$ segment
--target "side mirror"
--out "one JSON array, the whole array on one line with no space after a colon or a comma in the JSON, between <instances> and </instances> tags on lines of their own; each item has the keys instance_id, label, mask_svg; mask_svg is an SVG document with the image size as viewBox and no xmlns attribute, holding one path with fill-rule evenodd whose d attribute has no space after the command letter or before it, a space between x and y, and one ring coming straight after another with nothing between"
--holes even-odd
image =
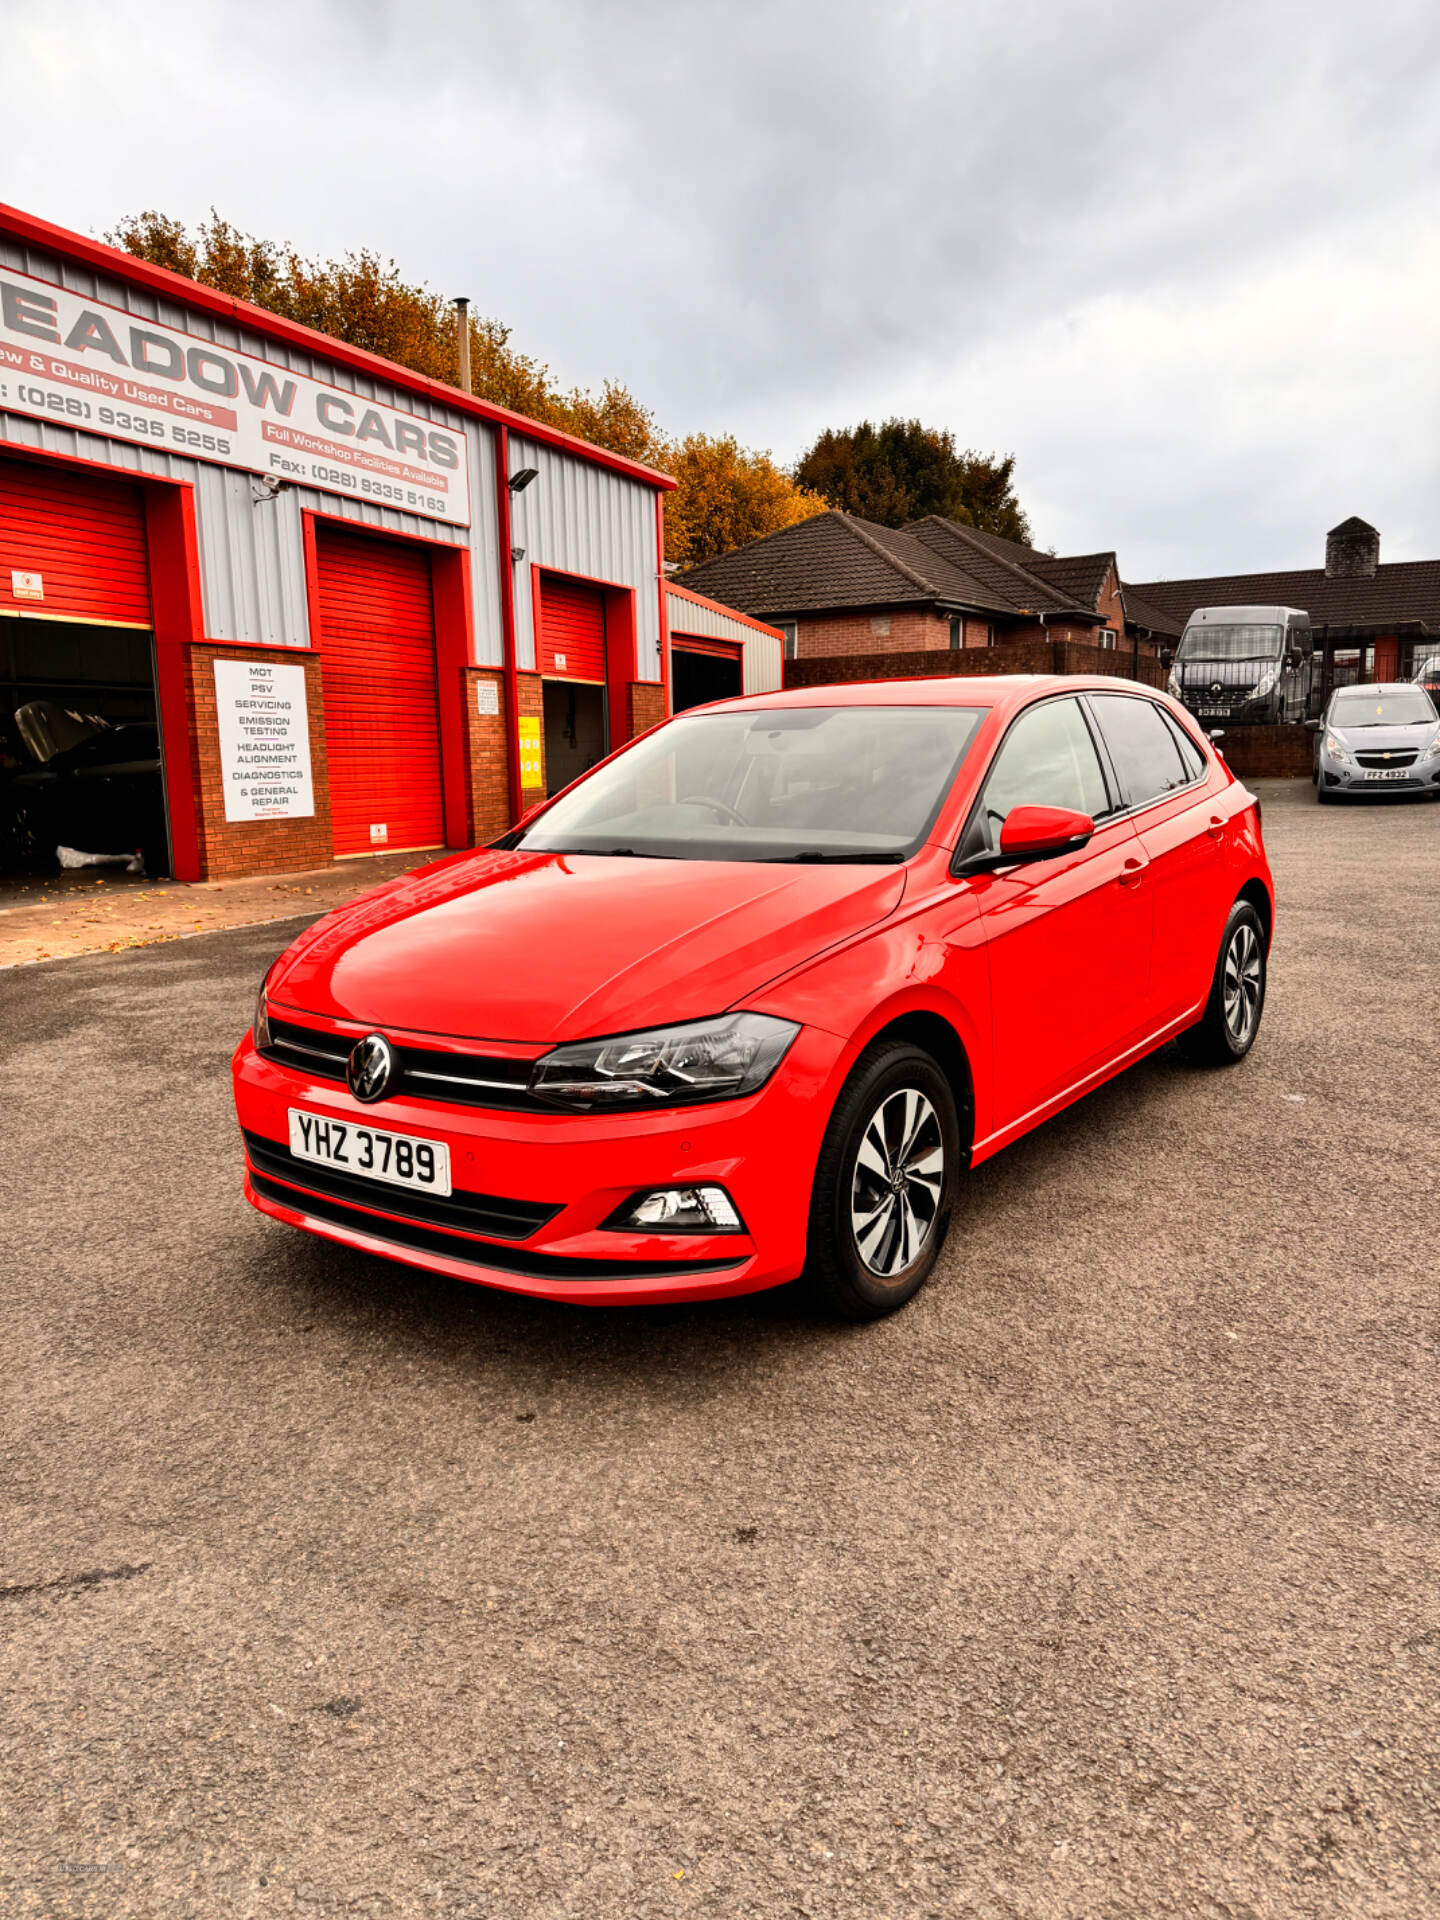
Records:
<instances>
[{"instance_id":1,"label":"side mirror","mask_svg":"<svg viewBox=\"0 0 1440 1920\"><path fill-rule=\"evenodd\" d=\"M982 850L963 860L954 871L961 875L993 871L1000 868L1040 861L1082 849L1094 833L1094 823L1090 816L1071 809L1036 806L1017 806L1010 811L1002 826L999 851Z\"/></svg>"},{"instance_id":2,"label":"side mirror","mask_svg":"<svg viewBox=\"0 0 1440 1920\"><path fill-rule=\"evenodd\" d=\"M1305 728L1313 733L1317 733L1322 730L1323 722L1317 718L1307 718L1303 723Z\"/></svg>"}]
</instances>

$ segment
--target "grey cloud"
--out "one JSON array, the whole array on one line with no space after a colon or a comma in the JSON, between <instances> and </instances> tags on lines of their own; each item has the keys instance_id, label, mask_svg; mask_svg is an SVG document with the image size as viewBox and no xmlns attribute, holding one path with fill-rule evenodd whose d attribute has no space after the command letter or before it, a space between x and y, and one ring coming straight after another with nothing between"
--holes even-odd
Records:
<instances>
[{"instance_id":1,"label":"grey cloud","mask_svg":"<svg viewBox=\"0 0 1440 1920\"><path fill-rule=\"evenodd\" d=\"M372 243L446 291L467 291L567 378L623 377L672 428L729 426L790 456L821 426L903 407L953 427L962 440L1014 448L1042 538L1120 547L1132 572L1308 560L1319 521L1360 509L1428 552L1440 548L1435 464L1412 421L1440 397L1426 368L1440 267L1427 245L1440 154L1436 10L1415 4L1222 4L1182 11L1140 0L998 4L583 4L219 4L203 11L157 4L58 7L12 34L12 57L31 69L16 94L25 205L89 227L145 202L196 216L212 201L241 222L318 249ZM148 36L164 53L164 114L142 112ZM1372 284L1379 344L1371 349L1355 275ZM72 137L53 141L54 116L69 111ZM204 19L198 45L178 25Z\"/></svg>"}]
</instances>

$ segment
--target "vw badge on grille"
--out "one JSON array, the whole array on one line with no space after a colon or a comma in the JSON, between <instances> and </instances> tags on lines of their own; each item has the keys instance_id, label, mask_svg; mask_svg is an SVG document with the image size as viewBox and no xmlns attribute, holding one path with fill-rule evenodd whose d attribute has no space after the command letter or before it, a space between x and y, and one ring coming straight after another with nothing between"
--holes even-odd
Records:
<instances>
[{"instance_id":1,"label":"vw badge on grille","mask_svg":"<svg viewBox=\"0 0 1440 1920\"><path fill-rule=\"evenodd\" d=\"M372 1102L382 1098L389 1089L394 1069L394 1057L388 1042L380 1034L370 1034L358 1042L350 1053L346 1068L346 1080L351 1093L362 1102Z\"/></svg>"}]
</instances>

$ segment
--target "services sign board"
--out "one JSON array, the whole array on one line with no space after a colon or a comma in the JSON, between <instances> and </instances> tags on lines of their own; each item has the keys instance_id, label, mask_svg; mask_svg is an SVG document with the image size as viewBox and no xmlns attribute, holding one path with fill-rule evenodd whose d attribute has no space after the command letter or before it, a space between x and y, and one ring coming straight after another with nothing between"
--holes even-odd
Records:
<instances>
[{"instance_id":1,"label":"services sign board","mask_svg":"<svg viewBox=\"0 0 1440 1920\"><path fill-rule=\"evenodd\" d=\"M467 448L463 433L45 282L0 268L0 411L37 416L89 433L157 448L460 525L470 524Z\"/></svg>"},{"instance_id":2,"label":"services sign board","mask_svg":"<svg viewBox=\"0 0 1440 1920\"><path fill-rule=\"evenodd\" d=\"M225 816L229 822L314 816L314 809L304 668L298 665L242 660L215 660L214 665Z\"/></svg>"}]
</instances>

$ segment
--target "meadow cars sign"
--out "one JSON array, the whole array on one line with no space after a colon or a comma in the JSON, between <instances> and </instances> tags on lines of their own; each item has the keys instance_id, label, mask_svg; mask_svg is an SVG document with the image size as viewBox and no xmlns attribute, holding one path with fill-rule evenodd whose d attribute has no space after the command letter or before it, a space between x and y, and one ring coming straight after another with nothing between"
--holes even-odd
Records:
<instances>
[{"instance_id":1,"label":"meadow cars sign","mask_svg":"<svg viewBox=\"0 0 1440 1920\"><path fill-rule=\"evenodd\" d=\"M100 436L151 446L459 525L471 518L464 434L241 353L17 273L0 270L0 410L46 418Z\"/></svg>"}]
</instances>

